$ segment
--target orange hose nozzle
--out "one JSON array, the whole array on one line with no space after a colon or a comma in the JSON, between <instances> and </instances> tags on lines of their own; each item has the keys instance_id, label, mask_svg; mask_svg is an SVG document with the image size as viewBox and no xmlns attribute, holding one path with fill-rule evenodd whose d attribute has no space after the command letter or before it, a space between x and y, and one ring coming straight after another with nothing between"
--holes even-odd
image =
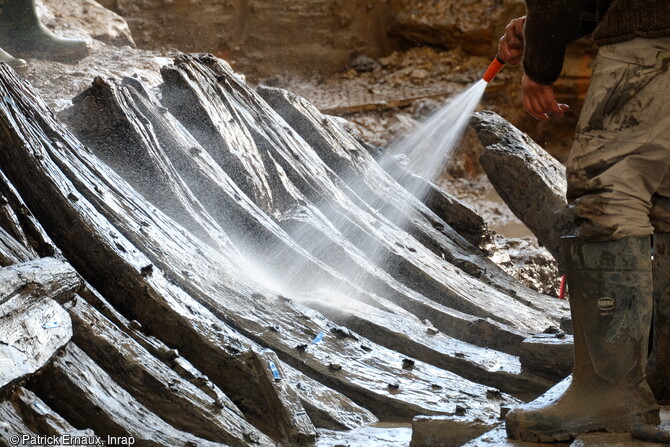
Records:
<instances>
[{"instance_id":1,"label":"orange hose nozzle","mask_svg":"<svg viewBox=\"0 0 670 447\"><path fill-rule=\"evenodd\" d=\"M488 83L494 78L503 67L506 63L498 57L500 56L496 56L487 69L483 76L483 80Z\"/></svg>"}]
</instances>

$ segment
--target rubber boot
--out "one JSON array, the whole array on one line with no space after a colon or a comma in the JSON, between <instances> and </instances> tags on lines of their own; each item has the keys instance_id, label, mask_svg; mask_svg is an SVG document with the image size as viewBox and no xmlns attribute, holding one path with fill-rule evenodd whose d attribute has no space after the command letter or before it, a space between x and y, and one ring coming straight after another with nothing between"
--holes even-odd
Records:
<instances>
[{"instance_id":1,"label":"rubber boot","mask_svg":"<svg viewBox=\"0 0 670 447\"><path fill-rule=\"evenodd\" d=\"M572 383L561 397L547 405L529 404L511 411L506 418L507 433L510 438L538 442L567 441L582 433L595 431L628 432L634 425L659 424L659 408L647 383L645 374L652 306L651 250L649 237L630 237L610 242L589 242L576 238L563 238L562 251L567 274L574 334L575 363Z\"/></svg>"},{"instance_id":2,"label":"rubber boot","mask_svg":"<svg viewBox=\"0 0 670 447\"><path fill-rule=\"evenodd\" d=\"M0 0L0 47L4 48L13 54L22 57L30 57L54 60L77 60L86 56L89 51L85 40L62 38L54 34L41 24L38 18L34 0Z\"/></svg>"},{"instance_id":3,"label":"rubber boot","mask_svg":"<svg viewBox=\"0 0 670 447\"><path fill-rule=\"evenodd\" d=\"M670 404L670 233L656 233L654 237L654 251L653 268L654 288L653 292L654 300L652 343L652 348L647 367L647 379L658 403L665 405Z\"/></svg>"},{"instance_id":4,"label":"rubber boot","mask_svg":"<svg viewBox=\"0 0 670 447\"><path fill-rule=\"evenodd\" d=\"M22 59L16 58L11 55L5 51L0 47L0 62L5 63L16 69L24 67L27 65L26 61Z\"/></svg>"}]
</instances>

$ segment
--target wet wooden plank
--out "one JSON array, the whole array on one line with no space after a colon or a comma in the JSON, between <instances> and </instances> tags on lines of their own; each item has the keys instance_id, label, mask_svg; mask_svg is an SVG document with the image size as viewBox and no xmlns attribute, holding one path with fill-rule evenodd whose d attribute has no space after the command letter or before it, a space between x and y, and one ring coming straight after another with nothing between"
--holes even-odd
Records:
<instances>
[{"instance_id":1,"label":"wet wooden plank","mask_svg":"<svg viewBox=\"0 0 670 447\"><path fill-rule=\"evenodd\" d=\"M567 376L572 372L574 365L574 341L572 336L560 332L556 334L540 334L524 341L522 345L522 350L520 358L522 369L527 371L531 371L544 376L552 380L561 380Z\"/></svg>"},{"instance_id":2,"label":"wet wooden plank","mask_svg":"<svg viewBox=\"0 0 670 447\"><path fill-rule=\"evenodd\" d=\"M42 435L62 437L61 441L65 443L69 442L64 437L94 439L96 435L92 430L78 430L71 425L68 421L54 411L36 395L31 391L22 387L18 387L10 394L10 400L26 425L31 430Z\"/></svg>"},{"instance_id":3,"label":"wet wooden plank","mask_svg":"<svg viewBox=\"0 0 670 447\"><path fill-rule=\"evenodd\" d=\"M555 383L532 373L533 369L529 368L524 372L519 358L508 354L470 344L442 333L429 322L422 322L412 315L398 310L394 313L383 311L361 303L348 303L343 299L332 306L329 300L312 301L310 305L321 312L331 320L340 324L344 327L362 335L373 341L407 356L407 360L402 367L411 370L415 359L455 373L471 381L489 386L493 394L498 390L515 396L524 400L531 400L543 393Z\"/></svg>"},{"instance_id":4,"label":"wet wooden plank","mask_svg":"<svg viewBox=\"0 0 670 447\"><path fill-rule=\"evenodd\" d=\"M358 405L350 399L338 392L327 387L296 369L282 362L284 373L299 396L308 415L316 427L324 429L337 430L350 430L369 425L379 420L368 410Z\"/></svg>"},{"instance_id":5,"label":"wet wooden plank","mask_svg":"<svg viewBox=\"0 0 670 447\"><path fill-rule=\"evenodd\" d=\"M19 263L28 261L35 258L35 255L27 249L9 233L4 228L0 228L0 267L4 267Z\"/></svg>"},{"instance_id":6,"label":"wet wooden plank","mask_svg":"<svg viewBox=\"0 0 670 447\"><path fill-rule=\"evenodd\" d=\"M138 92L131 88L116 88L113 82L98 77L93 82L91 87L73 99L73 107L64 111L60 115L86 144L104 162L109 165L139 192L152 203L199 238L215 247L224 244L226 249L231 249L226 233L208 212L205 207L189 188L165 155L157 134L157 130L147 120L144 113L136 105L133 93L138 96ZM191 146L190 150L198 150Z\"/></svg>"},{"instance_id":7,"label":"wet wooden plank","mask_svg":"<svg viewBox=\"0 0 670 447\"><path fill-rule=\"evenodd\" d=\"M43 258L35 260L0 268L0 305L17 296L28 297L49 297L58 301L63 297L69 297L78 290L83 284L81 279L73 267L63 260L54 258Z\"/></svg>"},{"instance_id":8,"label":"wet wooden plank","mask_svg":"<svg viewBox=\"0 0 670 447\"><path fill-rule=\"evenodd\" d=\"M446 193L440 194L437 186L419 177L408 172L391 157L378 157L381 166L377 166L367 149L337 122L322 114L306 100L285 90L260 86L258 90L259 95L314 149L321 159L351 187L358 196L393 222L399 221L399 210L405 222L397 222L405 225L408 231L419 240L436 249L438 245L432 240L442 237L435 234L437 228L444 236L454 239L458 239L450 224L451 220L448 211L456 211L456 200L447 201ZM479 230L479 240L483 235L484 221L471 210L464 223L463 213L452 220L462 226L469 225L472 237ZM420 203L420 199L412 196L410 191L429 190L431 196L426 199L433 202L440 202L445 220L433 213L431 208ZM476 252L473 246L470 251ZM447 255L451 256L452 248ZM386 168L384 173L380 168Z\"/></svg>"},{"instance_id":9,"label":"wet wooden plank","mask_svg":"<svg viewBox=\"0 0 670 447\"><path fill-rule=\"evenodd\" d=\"M536 236L540 244L546 247L560 264L560 238L572 232L573 226L565 197L567 186L564 167L528 137L494 112L481 112L473 115L472 126L478 131L478 136L484 147L480 161L489 179L498 193L512 211Z\"/></svg>"},{"instance_id":10,"label":"wet wooden plank","mask_svg":"<svg viewBox=\"0 0 670 447\"><path fill-rule=\"evenodd\" d=\"M85 290L80 291L79 296L99 313L153 356L167 365L184 380L195 386L214 401L227 402L228 398L223 391L179 353L177 349L171 348L154 336L145 333L145 329L138 320L129 320L121 314L103 297L88 284ZM235 406L227 406L228 411L237 413L240 417L244 417L242 412ZM240 346L229 345L227 349L234 350Z\"/></svg>"},{"instance_id":11,"label":"wet wooden plank","mask_svg":"<svg viewBox=\"0 0 670 447\"><path fill-rule=\"evenodd\" d=\"M27 298L23 296L16 296L0 304L0 389L5 388L19 380L23 380L36 373L48 363L54 356L70 339L72 335L71 321L67 313L57 302L47 298Z\"/></svg>"},{"instance_id":12,"label":"wet wooden plank","mask_svg":"<svg viewBox=\"0 0 670 447\"><path fill-rule=\"evenodd\" d=\"M34 432L25 422L19 413L9 400L0 402L0 446L5 447L13 447L17 445L17 439L20 442L24 440L23 436L33 437L38 435L38 433Z\"/></svg>"},{"instance_id":13,"label":"wet wooden plank","mask_svg":"<svg viewBox=\"0 0 670 447\"><path fill-rule=\"evenodd\" d=\"M409 192L418 190L427 191L423 199L427 207L448 224L469 242L477 247L480 244L487 238L490 233L484 219L473 210L471 206L462 201L439 186L423 178L415 176L403 176L406 183L411 184L408 188ZM412 182L422 183L421 185L411 186Z\"/></svg>"},{"instance_id":14,"label":"wet wooden plank","mask_svg":"<svg viewBox=\"0 0 670 447\"><path fill-rule=\"evenodd\" d=\"M30 257L37 257L36 253L32 252L29 248L27 239L14 212L10 206L8 201L4 196L0 195L0 229L8 235L13 238L16 244L28 252L25 260L30 259Z\"/></svg>"},{"instance_id":15,"label":"wet wooden plank","mask_svg":"<svg viewBox=\"0 0 670 447\"><path fill-rule=\"evenodd\" d=\"M25 204L2 171L0 171L0 267L3 267L33 260L41 256L53 256L57 254L57 250L41 226L27 208Z\"/></svg>"},{"instance_id":16,"label":"wet wooden plank","mask_svg":"<svg viewBox=\"0 0 670 447\"><path fill-rule=\"evenodd\" d=\"M38 256L54 256L59 252L43 228L30 211L16 189L0 169L0 207L3 209L0 212L5 217L0 217L0 227L2 227L10 234L30 253L29 259L33 259Z\"/></svg>"},{"instance_id":17,"label":"wet wooden plank","mask_svg":"<svg viewBox=\"0 0 670 447\"><path fill-rule=\"evenodd\" d=\"M316 437L314 425L307 414L297 393L289 381L281 363L275 352L270 349L265 349L261 351L250 350L246 354L247 360L247 364L252 365L257 373L259 373L257 382L261 393L275 395L287 406L293 406L294 410L285 412L280 415L281 418L289 418L293 419L289 421L283 421L286 426L296 425L295 431L299 434L295 437L294 442L300 443L307 442L313 442Z\"/></svg>"},{"instance_id":18,"label":"wet wooden plank","mask_svg":"<svg viewBox=\"0 0 670 447\"><path fill-rule=\"evenodd\" d=\"M151 411L178 429L212 441L224 443L233 446L245 446L251 444L269 446L275 444L244 419L232 401L225 396L220 394L213 398L183 378L132 339L81 298L67 302L64 306L71 316L75 328L74 342L115 380L120 385Z\"/></svg>"},{"instance_id":19,"label":"wet wooden plank","mask_svg":"<svg viewBox=\"0 0 670 447\"><path fill-rule=\"evenodd\" d=\"M212 447L221 445L175 429L157 416L140 403L113 381L109 375L92 361L86 354L73 344L69 344L66 348L63 356L55 360L44 373L43 379L31 385L31 389L52 408L67 419L75 426L92 428L99 436L133 437L137 445L175 447L179 446L188 447L194 445Z\"/></svg>"},{"instance_id":20,"label":"wet wooden plank","mask_svg":"<svg viewBox=\"0 0 670 447\"><path fill-rule=\"evenodd\" d=\"M543 309L548 315L556 316L561 315L556 302L523 287L474 247L463 242L454 230L409 192L425 191L434 201L436 192L426 181L412 174L398 164L395 157L377 157L378 165L361 145L337 123L326 118L306 100L285 90L261 87L258 92L314 150L318 155L372 210L376 210L394 224L406 230L419 241L442 258L483 282L515 297L522 304Z\"/></svg>"},{"instance_id":21,"label":"wet wooden plank","mask_svg":"<svg viewBox=\"0 0 670 447\"><path fill-rule=\"evenodd\" d=\"M456 231L471 244L478 246L489 236L489 231L484 219L473 210L471 206L462 201L439 186L423 178L408 172L400 163L396 163L392 160L385 160L382 166L388 174L398 182L403 181L405 189L424 202L429 209ZM358 131L345 119L333 116L327 118L334 121L341 127L378 162L382 160L386 153L385 148L375 146L364 140ZM415 194L419 191L423 194Z\"/></svg>"},{"instance_id":22,"label":"wet wooden plank","mask_svg":"<svg viewBox=\"0 0 670 447\"><path fill-rule=\"evenodd\" d=\"M282 362L282 367L300 398L307 413L317 427L341 430L351 429L374 422L377 420L369 411L357 405L345 396L323 385ZM167 364L185 380L187 380L213 399L222 401L226 399L221 390L199 371L175 349L171 349L155 337L146 335L138 321L129 321L115 310L107 301L94 290L88 289L81 292L86 301L90 304L154 356Z\"/></svg>"}]
</instances>

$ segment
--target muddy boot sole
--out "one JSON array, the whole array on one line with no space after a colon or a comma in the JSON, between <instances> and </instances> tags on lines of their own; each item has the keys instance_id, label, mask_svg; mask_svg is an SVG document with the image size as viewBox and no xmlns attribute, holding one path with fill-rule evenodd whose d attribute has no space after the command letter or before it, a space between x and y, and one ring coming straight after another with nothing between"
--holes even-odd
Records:
<instances>
[{"instance_id":1,"label":"muddy boot sole","mask_svg":"<svg viewBox=\"0 0 670 447\"><path fill-rule=\"evenodd\" d=\"M546 430L532 429L518 430L510 429L510 423L506 426L508 437L511 439L542 443L561 442L573 440L578 436L585 433L596 432L603 432L620 433L629 432L635 426L656 425L660 424L659 409L653 409L642 413L631 414L611 419L597 423L589 423L577 425L569 427L564 427L554 430Z\"/></svg>"}]
</instances>

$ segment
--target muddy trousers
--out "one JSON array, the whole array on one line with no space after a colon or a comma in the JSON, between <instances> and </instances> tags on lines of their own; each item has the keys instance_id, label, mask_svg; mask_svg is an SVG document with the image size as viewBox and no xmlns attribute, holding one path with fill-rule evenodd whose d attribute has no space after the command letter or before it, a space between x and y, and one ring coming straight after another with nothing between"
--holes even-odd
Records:
<instances>
[{"instance_id":1,"label":"muddy trousers","mask_svg":"<svg viewBox=\"0 0 670 447\"><path fill-rule=\"evenodd\" d=\"M568 199L577 228L577 235L585 240L598 241L615 240L623 237L650 235L653 231L670 232L670 121L670 38L656 39L638 39L601 47L594 65L591 85L577 127L577 134L567 163Z\"/></svg>"}]
</instances>

